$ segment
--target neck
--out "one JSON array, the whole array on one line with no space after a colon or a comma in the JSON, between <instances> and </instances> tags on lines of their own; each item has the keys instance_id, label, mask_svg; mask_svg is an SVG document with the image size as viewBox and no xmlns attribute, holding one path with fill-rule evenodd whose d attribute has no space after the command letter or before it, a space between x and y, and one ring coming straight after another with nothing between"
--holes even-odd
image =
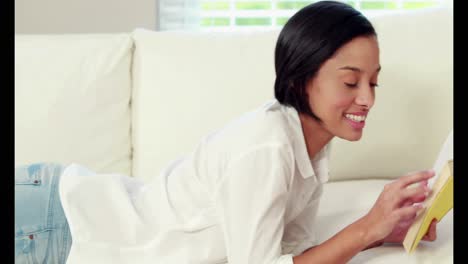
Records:
<instances>
[{"instance_id":1,"label":"neck","mask_svg":"<svg viewBox=\"0 0 468 264\"><path fill-rule=\"evenodd\" d=\"M307 115L300 113L299 116L307 148L308 154L311 160L334 136L329 132L329 131L325 129L321 123L315 119Z\"/></svg>"}]
</instances>

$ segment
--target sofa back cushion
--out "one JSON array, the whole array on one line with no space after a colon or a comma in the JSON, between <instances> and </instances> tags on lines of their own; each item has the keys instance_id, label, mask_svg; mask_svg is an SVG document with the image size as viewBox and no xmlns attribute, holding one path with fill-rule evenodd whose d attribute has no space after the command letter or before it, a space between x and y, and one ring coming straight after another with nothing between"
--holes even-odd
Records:
<instances>
[{"instance_id":1,"label":"sofa back cushion","mask_svg":"<svg viewBox=\"0 0 468 264\"><path fill-rule=\"evenodd\" d=\"M220 33L156 32L139 29L134 32L135 48L133 74L133 121L132 125L134 150L133 175L145 180L155 176L172 160L192 149L200 138L244 112L258 106L266 100L273 98L274 70L274 49L279 31ZM331 151L330 181L369 178L395 178L407 172L431 167L444 140L452 126L452 19L450 10L438 9L427 12L412 12L371 18L377 29L380 41L382 70L376 94L376 103L370 115L361 141L350 142L335 138Z\"/></svg>"},{"instance_id":2,"label":"sofa back cushion","mask_svg":"<svg viewBox=\"0 0 468 264\"><path fill-rule=\"evenodd\" d=\"M15 165L36 162L57 162L65 164L72 162L77 162L99 172L117 172L131 174L130 108L129 106L131 90L130 70L132 50L132 40L129 34L95 34L75 35L15 35Z\"/></svg>"},{"instance_id":3,"label":"sofa back cushion","mask_svg":"<svg viewBox=\"0 0 468 264\"><path fill-rule=\"evenodd\" d=\"M202 33L170 32L156 32L141 29L134 31L135 47L133 72L134 80L133 101L132 105L134 157L133 162L133 176L146 179L156 176L170 161L191 150L200 139L208 133L223 126L226 122L255 107L269 98L273 98L274 68L273 51L277 32L237 33Z\"/></svg>"}]
</instances>

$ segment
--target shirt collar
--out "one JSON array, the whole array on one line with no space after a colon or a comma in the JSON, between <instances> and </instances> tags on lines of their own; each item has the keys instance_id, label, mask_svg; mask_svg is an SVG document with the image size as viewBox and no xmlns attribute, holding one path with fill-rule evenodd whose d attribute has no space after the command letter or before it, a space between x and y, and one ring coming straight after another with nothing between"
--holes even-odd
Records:
<instances>
[{"instance_id":1,"label":"shirt collar","mask_svg":"<svg viewBox=\"0 0 468 264\"><path fill-rule=\"evenodd\" d=\"M288 129L293 141L292 140L294 154L297 166L301 175L305 179L313 176L317 177L319 181L323 183L328 181L329 177L328 161L330 150L330 142L321 149L312 160L310 158L308 154L305 140L298 112L295 108L283 105L275 100L269 104L269 109L280 109L286 116L289 124ZM315 170L312 165L314 162Z\"/></svg>"}]
</instances>

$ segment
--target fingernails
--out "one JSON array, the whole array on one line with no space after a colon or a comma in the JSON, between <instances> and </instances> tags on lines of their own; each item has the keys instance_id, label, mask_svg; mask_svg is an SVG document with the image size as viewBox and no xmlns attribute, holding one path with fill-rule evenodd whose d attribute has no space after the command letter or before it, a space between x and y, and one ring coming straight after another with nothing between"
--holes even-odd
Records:
<instances>
[{"instance_id":1,"label":"fingernails","mask_svg":"<svg viewBox=\"0 0 468 264\"><path fill-rule=\"evenodd\" d=\"M424 193L426 197L430 194L432 190L428 186L424 186L424 190L425 192Z\"/></svg>"},{"instance_id":2,"label":"fingernails","mask_svg":"<svg viewBox=\"0 0 468 264\"><path fill-rule=\"evenodd\" d=\"M420 209L418 209L417 214L420 214L423 210L424 212L425 207L426 208L424 204L417 204L419 205L415 205Z\"/></svg>"},{"instance_id":3,"label":"fingernails","mask_svg":"<svg viewBox=\"0 0 468 264\"><path fill-rule=\"evenodd\" d=\"M431 195L432 191L430 188L429 191L428 189L425 193L426 198L427 197Z\"/></svg>"}]
</instances>

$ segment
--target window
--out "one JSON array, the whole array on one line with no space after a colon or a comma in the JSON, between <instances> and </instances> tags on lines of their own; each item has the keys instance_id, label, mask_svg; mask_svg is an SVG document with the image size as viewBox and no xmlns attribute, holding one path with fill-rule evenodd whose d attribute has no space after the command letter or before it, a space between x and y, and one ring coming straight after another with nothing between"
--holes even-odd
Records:
<instances>
[{"instance_id":1,"label":"window","mask_svg":"<svg viewBox=\"0 0 468 264\"><path fill-rule=\"evenodd\" d=\"M290 0L177 0L160 0L160 30L177 30L186 29L210 31L245 30L251 30L273 28L278 28L284 25L287 21L296 11L309 4L318 1ZM341 2L346 2L362 12L365 16L372 16L391 12L438 7L448 0L347 0Z\"/></svg>"}]
</instances>

